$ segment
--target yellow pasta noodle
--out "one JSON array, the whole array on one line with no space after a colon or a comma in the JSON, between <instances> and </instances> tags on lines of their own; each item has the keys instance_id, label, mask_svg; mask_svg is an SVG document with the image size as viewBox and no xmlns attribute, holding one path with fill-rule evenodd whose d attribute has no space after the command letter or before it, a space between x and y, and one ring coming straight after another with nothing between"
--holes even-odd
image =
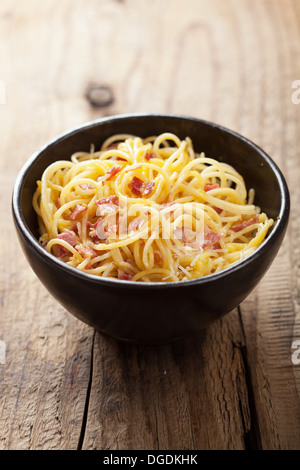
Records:
<instances>
[{"instance_id":1,"label":"yellow pasta noodle","mask_svg":"<svg viewBox=\"0 0 300 470\"><path fill-rule=\"evenodd\" d=\"M171 282L197 278L218 272L247 257L261 245L274 222L254 204L254 189L247 191L243 177L231 166L196 152L189 136L182 141L176 135L168 132L143 139L137 136L122 134L110 136L97 152L92 144L90 152L75 152L69 160L57 161L47 168L38 182L33 199L33 205L39 221L40 243L51 253L68 264L85 272L99 276L142 282Z\"/></svg>"}]
</instances>

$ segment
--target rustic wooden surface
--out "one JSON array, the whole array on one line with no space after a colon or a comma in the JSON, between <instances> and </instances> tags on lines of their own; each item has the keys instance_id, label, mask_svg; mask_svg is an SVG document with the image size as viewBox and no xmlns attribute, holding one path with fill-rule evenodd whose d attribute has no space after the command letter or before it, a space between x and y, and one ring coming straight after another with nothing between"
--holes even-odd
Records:
<instances>
[{"instance_id":1,"label":"rustic wooden surface","mask_svg":"<svg viewBox=\"0 0 300 470\"><path fill-rule=\"evenodd\" d=\"M300 366L292 357L300 358L293 347L300 338L299 276L300 272L300 162L299 158L300 105L293 101L293 82L300 79L300 2L296 0L63 0L2 0L0 7L0 74L2 97L0 108L0 310L0 450L117 449L300 449ZM287 236L276 260L257 288L240 307L195 337L168 346L144 348L117 343L97 333L71 316L50 297L29 267L17 242L10 211L11 190L18 171L31 153L56 135L82 123L106 115L132 112L164 112L189 115L217 122L242 133L264 148L280 166L291 188L292 214ZM113 98L103 107L94 107L87 98L93 86L108 86Z\"/></svg>"}]
</instances>

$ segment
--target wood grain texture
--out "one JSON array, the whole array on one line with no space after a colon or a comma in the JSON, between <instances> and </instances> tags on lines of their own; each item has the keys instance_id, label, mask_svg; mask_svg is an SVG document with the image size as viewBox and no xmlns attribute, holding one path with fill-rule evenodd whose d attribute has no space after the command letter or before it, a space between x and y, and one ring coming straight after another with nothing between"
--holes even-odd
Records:
<instances>
[{"instance_id":1,"label":"wood grain texture","mask_svg":"<svg viewBox=\"0 0 300 470\"><path fill-rule=\"evenodd\" d=\"M93 384L98 384L92 388L85 438L83 449L139 449L156 450L213 448L244 449L246 436L251 427L247 387L243 362L241 354L242 340L237 312L232 312L229 317L221 321L208 331L199 334L192 338L169 345L152 348L120 344L97 334L94 353Z\"/></svg>"},{"instance_id":2,"label":"wood grain texture","mask_svg":"<svg viewBox=\"0 0 300 470\"><path fill-rule=\"evenodd\" d=\"M300 106L292 102L292 82L300 78L300 8L298 0L152 0L90 0L2 1L0 7L0 77L6 88L5 104L0 104L0 305L0 340L6 344L6 364L0 364L0 449L289 449L300 449L300 365L292 363L292 342L300 339L299 273L300 269L300 175L299 142ZM48 293L31 271L18 245L10 213L11 190L18 172L31 153L56 135L82 123L106 115L132 112L163 112L188 115L214 121L242 133L265 149L281 168L291 189L292 215L287 235L276 260L257 288L241 306L205 331L181 342L157 348L145 348L118 343L97 333L65 312ZM112 98L107 106L98 107L87 99L88 90L97 86L108 87Z\"/></svg>"}]
</instances>

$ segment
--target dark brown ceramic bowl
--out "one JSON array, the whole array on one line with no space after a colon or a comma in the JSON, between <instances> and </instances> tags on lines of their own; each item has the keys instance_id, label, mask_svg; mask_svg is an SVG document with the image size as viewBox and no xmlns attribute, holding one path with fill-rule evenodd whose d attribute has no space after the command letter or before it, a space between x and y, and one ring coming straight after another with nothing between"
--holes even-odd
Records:
<instances>
[{"instance_id":1,"label":"dark brown ceramic bowl","mask_svg":"<svg viewBox=\"0 0 300 470\"><path fill-rule=\"evenodd\" d=\"M135 115L109 117L85 124L58 137L36 152L23 167L15 183L12 202L13 215L19 240L30 265L40 280L52 295L74 316L105 334L120 340L146 344L163 343L187 336L197 330L202 329L236 307L246 298L269 268L276 255L284 237L289 217L289 193L284 177L274 162L262 149L238 134L215 124L192 118L168 115ZM92 142L97 148L108 137L116 133L130 133L144 137L170 131L183 139L188 136L192 139L195 150L232 165L243 175L247 188L254 187L256 194L255 203L277 223L259 249L246 259L219 273L187 281L163 283L142 283L103 278L87 274L69 266L48 253L38 242L37 219L32 206L32 197L38 180L47 166L57 160L69 158L73 152L81 150L89 151Z\"/></svg>"}]
</instances>

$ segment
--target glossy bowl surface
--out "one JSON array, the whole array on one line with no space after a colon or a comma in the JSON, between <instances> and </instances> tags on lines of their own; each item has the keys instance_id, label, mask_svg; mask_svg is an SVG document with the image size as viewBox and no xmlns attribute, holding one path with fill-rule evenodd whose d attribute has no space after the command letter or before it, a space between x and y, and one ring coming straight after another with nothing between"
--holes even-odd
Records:
<instances>
[{"instance_id":1,"label":"glossy bowl surface","mask_svg":"<svg viewBox=\"0 0 300 470\"><path fill-rule=\"evenodd\" d=\"M169 342L184 337L207 326L236 307L247 297L269 268L277 253L284 237L288 222L290 208L288 187L282 173L274 162L261 148L242 136L217 124L183 116L134 114L114 116L93 121L64 133L37 151L22 168L15 183L12 200L12 210L19 241L30 265L42 283L64 308L78 318L101 332L119 340L145 344L157 344ZM32 197L38 180L47 166L56 160L69 159L73 152L84 150L88 152L92 143L98 148L107 137L117 133L130 133L144 137L158 134L171 131L183 139L188 136L192 139L196 151L232 165L244 176L247 189L253 187L256 193L255 202L265 212L276 221L274 228L256 252L246 259L219 273L188 281L159 283L142 283L103 278L87 274L67 265L50 254L38 243L37 218L32 206Z\"/></svg>"}]
</instances>

